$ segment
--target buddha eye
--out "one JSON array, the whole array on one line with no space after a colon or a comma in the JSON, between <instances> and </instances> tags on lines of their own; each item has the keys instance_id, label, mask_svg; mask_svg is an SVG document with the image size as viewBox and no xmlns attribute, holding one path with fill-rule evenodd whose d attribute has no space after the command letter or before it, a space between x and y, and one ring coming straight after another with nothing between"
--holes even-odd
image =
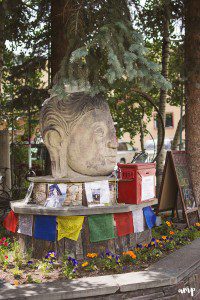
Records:
<instances>
[{"instance_id":1,"label":"buddha eye","mask_svg":"<svg viewBox=\"0 0 200 300\"><path fill-rule=\"evenodd\" d=\"M105 135L105 133L102 127L98 127L94 129L94 133L99 137L104 137Z\"/></svg>"}]
</instances>

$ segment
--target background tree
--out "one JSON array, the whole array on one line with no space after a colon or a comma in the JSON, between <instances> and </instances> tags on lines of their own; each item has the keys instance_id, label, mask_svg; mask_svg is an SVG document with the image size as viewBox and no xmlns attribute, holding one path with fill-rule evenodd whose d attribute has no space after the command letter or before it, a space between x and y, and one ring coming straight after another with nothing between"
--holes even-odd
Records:
<instances>
[{"instance_id":1,"label":"background tree","mask_svg":"<svg viewBox=\"0 0 200 300\"><path fill-rule=\"evenodd\" d=\"M185 10L185 21L186 25L185 32L185 56L186 88L186 149L188 156L190 173L194 192L198 203L200 198L200 154L199 156L200 148L200 134L199 136L200 128L199 116L200 114L200 51L199 47L200 43L200 9L198 0L193 0L189 1L187 0Z\"/></svg>"},{"instance_id":2,"label":"background tree","mask_svg":"<svg viewBox=\"0 0 200 300\"><path fill-rule=\"evenodd\" d=\"M64 84L77 85L86 88L93 94L101 92L107 93L120 85L122 86L131 83L145 89L150 88L155 84L165 87L170 87L160 74L159 67L154 63L149 61L146 57L146 49L141 35L133 27L128 2L125 0L121 0L117 7L114 0L105 1L105 0L89 2L81 0L79 1L68 1L71 5L71 11L66 20L66 29L67 39L69 43L67 52L63 60L55 88L57 93L62 94Z\"/></svg>"},{"instance_id":3,"label":"background tree","mask_svg":"<svg viewBox=\"0 0 200 300\"><path fill-rule=\"evenodd\" d=\"M183 9L183 5L182 1L171 0L163 1L147 0L142 8L139 1L133 1L133 2L137 10L136 21L138 26L142 28L145 34L145 40L150 50L151 59L162 64L162 75L172 83L172 91L167 91L161 87L160 91L156 90L157 89L152 90L152 95L157 103L160 112L165 124L166 106L167 101L176 105L180 103L179 95L181 94L179 89L178 82L180 78L180 64L183 69L183 55L176 56L181 43L181 37L176 36L175 31L176 21L181 19ZM165 159L164 144L157 159L157 193L159 189L162 178L163 166ZM161 148L162 134L162 129L160 119L158 119L157 126L158 130L157 137L157 150ZM174 61L176 61L177 67L174 62ZM171 40L176 39L175 42Z\"/></svg>"},{"instance_id":4,"label":"background tree","mask_svg":"<svg viewBox=\"0 0 200 300\"><path fill-rule=\"evenodd\" d=\"M44 95L44 89L42 83L41 71L47 69L49 34L49 26L47 23L49 16L49 6L48 1L39 1L29 2L22 0L13 1L7 0L2 0L0 4L2 7L1 14L6 15L6 21L4 22L5 18L1 17L0 21L1 27L4 27L3 35L0 46L0 53L2 53L3 61L1 58L2 73L1 71L2 77L1 84L2 88L1 101L1 108L4 113L3 120L14 110L27 111L41 104L41 99ZM27 98L28 93L34 95L34 97L29 97L29 102Z\"/></svg>"}]
</instances>

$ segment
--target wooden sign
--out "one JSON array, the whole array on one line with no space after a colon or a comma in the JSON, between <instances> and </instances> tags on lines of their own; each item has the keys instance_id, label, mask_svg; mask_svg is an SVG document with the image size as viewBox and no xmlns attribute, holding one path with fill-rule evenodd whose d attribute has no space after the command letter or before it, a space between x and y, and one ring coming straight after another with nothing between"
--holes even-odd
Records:
<instances>
[{"instance_id":1,"label":"wooden sign","mask_svg":"<svg viewBox=\"0 0 200 300\"><path fill-rule=\"evenodd\" d=\"M199 220L199 213L197 204L192 190L191 185L188 169L186 151L168 151L166 156L166 160L164 170L159 199L159 211L165 211L170 210L174 211L175 209L178 210L178 193L181 199L182 207L188 226L191 225Z\"/></svg>"}]
</instances>

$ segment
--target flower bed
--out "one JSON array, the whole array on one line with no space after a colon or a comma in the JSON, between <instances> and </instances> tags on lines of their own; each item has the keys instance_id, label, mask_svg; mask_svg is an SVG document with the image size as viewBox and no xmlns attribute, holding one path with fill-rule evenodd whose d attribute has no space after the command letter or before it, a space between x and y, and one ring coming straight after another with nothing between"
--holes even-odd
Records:
<instances>
[{"instance_id":1,"label":"flower bed","mask_svg":"<svg viewBox=\"0 0 200 300\"><path fill-rule=\"evenodd\" d=\"M138 271L143 270L154 262L184 245L189 244L193 240L200 237L200 223L196 223L195 226L181 230L177 228L171 221L167 220L159 227L155 227L152 231L152 238L150 244L139 244L134 248L120 254L114 254L108 250L103 253L100 248L99 253L88 253L86 259L78 261L66 253L63 257L61 261L56 260L56 252L50 252L41 260L32 260L31 253L26 253L26 256L21 254L19 243L11 237L13 236L7 237L4 232L0 233L0 279L6 282L16 285L27 283L38 283L46 281L65 280L66 278L71 279L81 277L85 277L109 274L123 273L133 271Z\"/></svg>"}]
</instances>

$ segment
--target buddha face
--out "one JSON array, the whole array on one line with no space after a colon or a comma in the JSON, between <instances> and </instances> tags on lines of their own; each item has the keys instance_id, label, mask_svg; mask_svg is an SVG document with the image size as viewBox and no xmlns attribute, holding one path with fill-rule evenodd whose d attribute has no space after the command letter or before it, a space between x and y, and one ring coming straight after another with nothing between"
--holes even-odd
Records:
<instances>
[{"instance_id":1,"label":"buddha face","mask_svg":"<svg viewBox=\"0 0 200 300\"><path fill-rule=\"evenodd\" d=\"M109 175L112 171L116 162L117 148L116 134L112 118L108 106L104 100L96 98L95 101L100 101L95 109L95 106L94 98L89 98L82 93L80 97L76 95L66 102L61 101L56 97L50 98L43 107L41 123L42 126L43 138L51 157L52 175L58 178L64 177L73 178L81 176L79 175L98 176L104 176ZM84 108L88 106L88 110Z\"/></svg>"},{"instance_id":2,"label":"buddha face","mask_svg":"<svg viewBox=\"0 0 200 300\"><path fill-rule=\"evenodd\" d=\"M110 114L109 110L94 109L82 116L70 133L68 137L67 158L67 162L69 167L74 171L81 174L92 176L102 176L107 175L111 173L116 162L117 146L116 135L114 126L112 118Z\"/></svg>"}]
</instances>

